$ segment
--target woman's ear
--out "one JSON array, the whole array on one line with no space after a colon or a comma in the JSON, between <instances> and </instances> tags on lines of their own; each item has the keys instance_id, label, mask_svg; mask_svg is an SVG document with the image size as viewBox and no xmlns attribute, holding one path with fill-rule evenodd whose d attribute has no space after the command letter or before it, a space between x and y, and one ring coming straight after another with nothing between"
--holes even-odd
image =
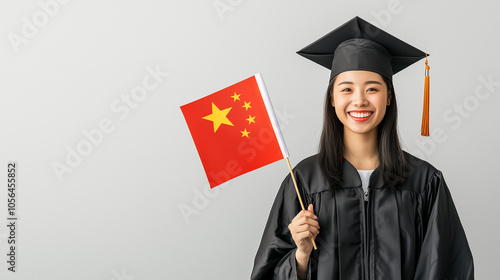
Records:
<instances>
[{"instance_id":1,"label":"woman's ear","mask_svg":"<svg viewBox=\"0 0 500 280\"><path fill-rule=\"evenodd\" d=\"M393 93L389 92L387 100L387 106L389 106L391 101L392 95L392 94Z\"/></svg>"}]
</instances>

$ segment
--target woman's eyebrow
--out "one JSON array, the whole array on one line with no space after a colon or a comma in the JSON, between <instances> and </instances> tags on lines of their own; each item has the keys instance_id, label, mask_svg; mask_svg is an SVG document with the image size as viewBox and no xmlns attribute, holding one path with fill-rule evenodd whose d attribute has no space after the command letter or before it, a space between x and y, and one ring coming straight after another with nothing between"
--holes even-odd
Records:
<instances>
[{"instance_id":1,"label":"woman's eyebrow","mask_svg":"<svg viewBox=\"0 0 500 280\"><path fill-rule=\"evenodd\" d=\"M339 86L343 84L348 84L352 85L354 83L349 81L348 81L344 81L340 83L336 86Z\"/></svg>"},{"instance_id":2,"label":"woman's eyebrow","mask_svg":"<svg viewBox=\"0 0 500 280\"><path fill-rule=\"evenodd\" d=\"M378 81L367 81L366 80L365 85L370 84L377 84L382 85L382 83ZM344 81L340 83L336 86L339 86L343 84L347 84L351 85L355 83L352 82L350 81Z\"/></svg>"},{"instance_id":3,"label":"woman's eyebrow","mask_svg":"<svg viewBox=\"0 0 500 280\"><path fill-rule=\"evenodd\" d=\"M382 83L378 81L367 81L366 80L365 85L368 84L377 84L382 85Z\"/></svg>"}]
</instances>

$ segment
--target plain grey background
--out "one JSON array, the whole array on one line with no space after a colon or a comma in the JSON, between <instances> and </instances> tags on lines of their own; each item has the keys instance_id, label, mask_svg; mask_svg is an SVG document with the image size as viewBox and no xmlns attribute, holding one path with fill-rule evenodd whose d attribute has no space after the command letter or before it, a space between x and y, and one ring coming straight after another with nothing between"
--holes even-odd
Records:
<instances>
[{"instance_id":1,"label":"plain grey background","mask_svg":"<svg viewBox=\"0 0 500 280\"><path fill-rule=\"evenodd\" d=\"M496 279L500 273L499 160L500 52L498 1L379 0L375 1L303 1L221 0L187 1L119 0L109 1L48 0L2 1L0 5L0 183L0 224L5 225L7 216L6 172L8 160L18 161L18 273L7 272L7 227L0 227L0 279L248 279L268 214L278 188L287 171L286 161L279 161L210 190L195 148L179 107L259 72L263 74L294 164L317 151L322 119L322 109L329 71L295 54L298 50L357 15L430 54L431 78L431 138L419 137L422 108L424 61L420 61L394 77L400 115L399 128L405 150L429 161L444 173L468 237L475 261L477 279Z\"/></svg>"}]
</instances>

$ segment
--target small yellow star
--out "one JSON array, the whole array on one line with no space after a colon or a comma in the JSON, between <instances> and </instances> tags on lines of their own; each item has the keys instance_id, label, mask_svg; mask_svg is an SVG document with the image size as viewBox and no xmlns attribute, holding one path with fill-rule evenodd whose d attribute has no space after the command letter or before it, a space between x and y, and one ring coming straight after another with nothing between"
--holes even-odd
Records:
<instances>
[{"instance_id":1,"label":"small yellow star","mask_svg":"<svg viewBox=\"0 0 500 280\"><path fill-rule=\"evenodd\" d=\"M212 104L212 114L211 114L204 117L202 118L213 122L214 132L214 133L217 131L221 124L225 124L230 126L234 126L231 122L227 117L227 115L231 109L231 108L232 107L221 110L219 110L217 106L213 103Z\"/></svg>"},{"instance_id":2,"label":"small yellow star","mask_svg":"<svg viewBox=\"0 0 500 280\"><path fill-rule=\"evenodd\" d=\"M234 100L233 99L234 103L236 100L240 100L239 96L242 94L236 94L236 93L235 91L233 96L231 96Z\"/></svg>"},{"instance_id":3,"label":"small yellow star","mask_svg":"<svg viewBox=\"0 0 500 280\"><path fill-rule=\"evenodd\" d=\"M244 131L239 131L242 133L242 137L246 137L249 138L249 136L248 136L250 132L247 131L245 127Z\"/></svg>"},{"instance_id":4,"label":"small yellow star","mask_svg":"<svg viewBox=\"0 0 500 280\"><path fill-rule=\"evenodd\" d=\"M248 119L245 120L249 121L249 124L253 123L251 122L255 123L255 119L254 121L255 117L251 117L251 116L250 114Z\"/></svg>"},{"instance_id":5,"label":"small yellow star","mask_svg":"<svg viewBox=\"0 0 500 280\"><path fill-rule=\"evenodd\" d=\"M252 108L250 105L251 102L246 103L248 102L243 102L246 104L241 107L243 107L247 110L250 108Z\"/></svg>"}]
</instances>

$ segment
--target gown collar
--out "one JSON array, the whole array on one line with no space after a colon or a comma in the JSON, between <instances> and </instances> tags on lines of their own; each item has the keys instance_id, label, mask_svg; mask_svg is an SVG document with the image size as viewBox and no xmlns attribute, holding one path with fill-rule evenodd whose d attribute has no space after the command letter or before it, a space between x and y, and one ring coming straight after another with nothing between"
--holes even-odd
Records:
<instances>
[{"instance_id":1,"label":"gown collar","mask_svg":"<svg viewBox=\"0 0 500 280\"><path fill-rule=\"evenodd\" d=\"M342 187L345 188L353 188L362 186L362 182L359 174L356 169L349 161L344 158L343 160ZM371 173L369 184L369 188L383 188L383 176L381 175L380 166L379 166Z\"/></svg>"}]
</instances>

